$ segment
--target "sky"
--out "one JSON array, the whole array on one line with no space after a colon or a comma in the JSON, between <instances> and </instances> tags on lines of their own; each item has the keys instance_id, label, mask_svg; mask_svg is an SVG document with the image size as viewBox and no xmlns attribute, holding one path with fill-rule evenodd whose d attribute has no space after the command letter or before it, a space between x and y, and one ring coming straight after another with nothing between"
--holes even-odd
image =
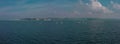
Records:
<instances>
[{"instance_id":1,"label":"sky","mask_svg":"<svg viewBox=\"0 0 120 44\"><path fill-rule=\"evenodd\" d=\"M68 18L119 18L120 20L120 0L0 0L0 19L11 19L26 18L40 18L49 17L53 17Z\"/></svg>"}]
</instances>

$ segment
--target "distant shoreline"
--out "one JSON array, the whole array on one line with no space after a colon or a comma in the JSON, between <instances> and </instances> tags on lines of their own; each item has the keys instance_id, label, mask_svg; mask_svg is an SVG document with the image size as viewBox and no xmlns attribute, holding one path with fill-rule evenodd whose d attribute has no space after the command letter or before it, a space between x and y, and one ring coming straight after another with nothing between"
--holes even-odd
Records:
<instances>
[{"instance_id":1,"label":"distant shoreline","mask_svg":"<svg viewBox=\"0 0 120 44\"><path fill-rule=\"evenodd\" d=\"M120 20L120 19L114 19L110 18L112 19L108 18L21 18L17 19L6 19L4 20L11 21L60 21L71 20L69 21L74 20L78 21L81 20ZM3 20L5 19L0 19Z\"/></svg>"}]
</instances>

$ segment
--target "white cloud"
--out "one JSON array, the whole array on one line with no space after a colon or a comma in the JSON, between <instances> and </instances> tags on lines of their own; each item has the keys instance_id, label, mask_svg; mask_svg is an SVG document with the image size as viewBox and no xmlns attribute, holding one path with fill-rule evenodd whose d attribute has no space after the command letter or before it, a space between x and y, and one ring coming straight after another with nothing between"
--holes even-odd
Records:
<instances>
[{"instance_id":1,"label":"white cloud","mask_svg":"<svg viewBox=\"0 0 120 44\"><path fill-rule=\"evenodd\" d=\"M116 3L114 3L112 4L114 9L119 9L120 11L120 4Z\"/></svg>"},{"instance_id":2,"label":"white cloud","mask_svg":"<svg viewBox=\"0 0 120 44\"><path fill-rule=\"evenodd\" d=\"M23 17L44 17L48 16L55 17L75 17L84 18L88 17L92 18L90 17L94 18L109 17L116 16L114 15L109 15L113 12L112 11L108 9L108 8L104 6L97 0L90 0L90 3L85 3L81 0L78 0L80 1L73 4L68 4L64 5L66 4L60 5L58 5L54 3L53 5L53 3L51 4L45 3L47 4L41 4L37 3L33 4L23 4L22 6L22 3L26 2L24 1L18 5L17 6L5 7L0 9L0 13L2 13L8 16L14 17L12 16ZM119 3L118 5L114 5L114 8L120 8ZM10 10L19 10L17 11L12 11ZM7 11L11 11L11 12L5 12ZM6 14L4 13L8 13L8 15ZM22 9L24 10L21 10ZM22 11L19 11L20 10Z\"/></svg>"},{"instance_id":3,"label":"white cloud","mask_svg":"<svg viewBox=\"0 0 120 44\"><path fill-rule=\"evenodd\" d=\"M72 14L77 16L78 17L82 17L87 18L85 17L94 18L104 18L102 17L107 18L114 16L114 12L108 8L104 6L97 0L90 0L90 2L86 3L83 2L83 0L79 0L79 1L74 7Z\"/></svg>"},{"instance_id":4,"label":"white cloud","mask_svg":"<svg viewBox=\"0 0 120 44\"><path fill-rule=\"evenodd\" d=\"M100 3L98 0L91 0L91 6L93 10L102 11L105 13L111 13L113 11L111 11Z\"/></svg>"}]
</instances>

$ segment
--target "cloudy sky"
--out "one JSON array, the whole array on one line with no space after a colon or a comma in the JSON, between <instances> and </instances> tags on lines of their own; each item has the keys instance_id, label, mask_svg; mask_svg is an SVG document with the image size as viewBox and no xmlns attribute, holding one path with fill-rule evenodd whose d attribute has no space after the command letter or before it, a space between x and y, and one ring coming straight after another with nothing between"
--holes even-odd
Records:
<instances>
[{"instance_id":1,"label":"cloudy sky","mask_svg":"<svg viewBox=\"0 0 120 44\"><path fill-rule=\"evenodd\" d=\"M82 18L88 18L86 17L93 18L120 18L120 0L0 0L0 19L12 19L23 18L27 18L31 17L29 18L39 17L37 18L44 17L70 17L75 18L73 17Z\"/></svg>"}]
</instances>

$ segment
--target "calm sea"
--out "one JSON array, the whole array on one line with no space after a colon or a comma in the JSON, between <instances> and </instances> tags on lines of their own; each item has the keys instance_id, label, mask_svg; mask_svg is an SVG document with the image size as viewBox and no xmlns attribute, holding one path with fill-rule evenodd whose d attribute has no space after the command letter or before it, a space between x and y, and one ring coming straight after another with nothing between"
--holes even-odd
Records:
<instances>
[{"instance_id":1,"label":"calm sea","mask_svg":"<svg viewBox=\"0 0 120 44\"><path fill-rule=\"evenodd\" d=\"M0 23L0 44L120 44L120 20L85 20L73 21L75 20L71 21L5 21L1 20Z\"/></svg>"}]
</instances>

